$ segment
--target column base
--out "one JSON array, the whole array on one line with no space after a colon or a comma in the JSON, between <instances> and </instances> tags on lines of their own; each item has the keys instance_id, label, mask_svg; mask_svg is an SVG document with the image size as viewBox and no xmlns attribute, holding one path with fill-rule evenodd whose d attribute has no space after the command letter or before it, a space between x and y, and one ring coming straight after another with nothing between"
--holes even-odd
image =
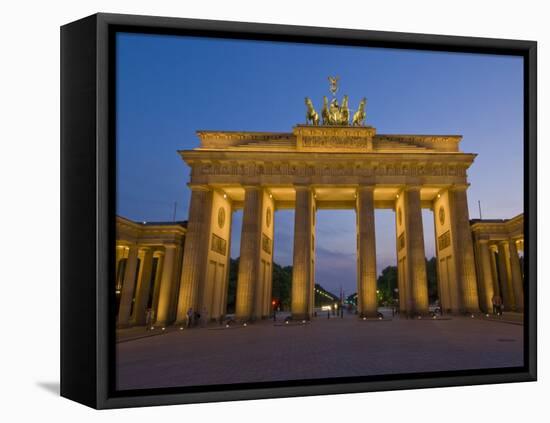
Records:
<instances>
[{"instance_id":1,"label":"column base","mask_svg":"<svg viewBox=\"0 0 550 423\"><path fill-rule=\"evenodd\" d=\"M311 317L308 313L292 313L291 316L291 320L296 321L301 321L305 320L308 321L312 318Z\"/></svg>"},{"instance_id":2,"label":"column base","mask_svg":"<svg viewBox=\"0 0 550 423\"><path fill-rule=\"evenodd\" d=\"M380 317L379 316L379 313L376 311L366 311L368 312L363 312L359 313L358 317L362 319L363 318L371 319Z\"/></svg>"}]
</instances>

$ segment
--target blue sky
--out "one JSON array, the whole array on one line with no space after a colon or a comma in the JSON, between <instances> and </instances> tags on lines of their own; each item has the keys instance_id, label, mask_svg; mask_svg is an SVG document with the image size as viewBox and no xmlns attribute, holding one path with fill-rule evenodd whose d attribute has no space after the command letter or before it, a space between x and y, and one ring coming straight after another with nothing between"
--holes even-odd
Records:
<instances>
[{"instance_id":1,"label":"blue sky","mask_svg":"<svg viewBox=\"0 0 550 423\"><path fill-rule=\"evenodd\" d=\"M340 75L340 95L347 94L353 109L364 95L368 99L367 123L375 127L378 133L437 134L463 134L462 151L479 154L469 171L470 188L468 192L470 217L479 217L478 203L481 199L483 218L509 218L523 211L523 62L519 57L356 47L329 46L158 35L117 34L117 214L139 221L172 220L175 201L177 220L186 220L189 206L189 169L175 151L199 146L195 131L199 129L290 132L292 127L304 120L304 97L310 96L319 110L328 89L327 75ZM341 284L347 293L354 292L356 284L354 211L318 211L316 280L337 293ZM376 211L377 263L378 271L395 262L394 216L390 210ZM275 261L284 265L292 263L293 211L280 211L275 214ZM434 256L433 217L430 211L424 211L426 256ZM238 256L242 211L234 214L232 257Z\"/></svg>"}]
</instances>

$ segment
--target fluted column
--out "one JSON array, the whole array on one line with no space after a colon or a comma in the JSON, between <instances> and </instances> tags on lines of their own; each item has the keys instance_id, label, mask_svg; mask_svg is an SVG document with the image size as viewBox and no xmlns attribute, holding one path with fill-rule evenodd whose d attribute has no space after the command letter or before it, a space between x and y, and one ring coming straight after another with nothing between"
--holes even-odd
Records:
<instances>
[{"instance_id":1,"label":"fluted column","mask_svg":"<svg viewBox=\"0 0 550 423\"><path fill-rule=\"evenodd\" d=\"M239 265L236 299L236 318L242 321L246 321L252 318L254 309L257 284L261 279L259 263L261 228L261 217L262 191L259 186L246 186L245 191Z\"/></svg>"},{"instance_id":2,"label":"fluted column","mask_svg":"<svg viewBox=\"0 0 550 423\"><path fill-rule=\"evenodd\" d=\"M492 311L492 299L495 294L494 289L493 273L491 267L491 259L489 247L487 240L479 240L478 243L479 249L481 276L481 292L480 305L483 311L490 314Z\"/></svg>"},{"instance_id":3,"label":"fluted column","mask_svg":"<svg viewBox=\"0 0 550 423\"><path fill-rule=\"evenodd\" d=\"M187 312L190 307L195 311L199 308L199 291L206 271L207 251L210 232L210 223L212 212L212 194L209 188L205 186L195 185L190 185L191 191L191 197L189 209L188 225L186 234L178 300L176 322L185 322L187 318Z\"/></svg>"},{"instance_id":4,"label":"fluted column","mask_svg":"<svg viewBox=\"0 0 550 423\"><path fill-rule=\"evenodd\" d=\"M493 280L493 287L494 293L502 298L501 288L500 287L499 282L497 265L497 261L495 253L498 252L498 248L493 244L492 243L489 247L491 268Z\"/></svg>"},{"instance_id":5,"label":"fluted column","mask_svg":"<svg viewBox=\"0 0 550 423\"><path fill-rule=\"evenodd\" d=\"M149 248L145 248L143 251L143 259L136 288L135 301L132 316L133 324L140 325L146 324L145 323L146 318L145 313L151 287L151 277L153 258L153 250Z\"/></svg>"},{"instance_id":6,"label":"fluted column","mask_svg":"<svg viewBox=\"0 0 550 423\"><path fill-rule=\"evenodd\" d=\"M129 249L121 295L117 323L117 327L125 327L129 325L130 313L131 312L132 300L134 296L138 258L138 249L137 245L132 245Z\"/></svg>"},{"instance_id":7,"label":"fluted column","mask_svg":"<svg viewBox=\"0 0 550 423\"><path fill-rule=\"evenodd\" d=\"M157 251L155 254L157 258L157 263L155 276L153 284L153 299L152 304L153 316L153 321L150 323L154 323L157 319L158 313L158 306L159 300L160 288L162 277L163 266L164 256L164 251Z\"/></svg>"},{"instance_id":8,"label":"fluted column","mask_svg":"<svg viewBox=\"0 0 550 423\"><path fill-rule=\"evenodd\" d=\"M375 230L374 199L374 186L360 186L357 191L357 215L359 240L358 245L359 269L358 275L359 281L359 295L358 302L360 317L376 317L377 313L377 300L376 289L377 285L376 270L376 253Z\"/></svg>"},{"instance_id":9,"label":"fluted column","mask_svg":"<svg viewBox=\"0 0 550 423\"><path fill-rule=\"evenodd\" d=\"M293 262L291 306L292 318L297 320L310 319L310 302L314 300L311 283L312 273L311 265L312 245L312 237L313 195L309 186L295 185L296 196L295 215Z\"/></svg>"},{"instance_id":10,"label":"fluted column","mask_svg":"<svg viewBox=\"0 0 550 423\"><path fill-rule=\"evenodd\" d=\"M461 299L462 311L471 312L475 312L479 311L479 304L472 237L470 226L469 215L466 190L468 185L458 185L452 187L449 191L450 199L452 234L454 239L455 251L455 260L460 290L462 294Z\"/></svg>"},{"instance_id":11,"label":"fluted column","mask_svg":"<svg viewBox=\"0 0 550 423\"><path fill-rule=\"evenodd\" d=\"M407 282L409 285L408 289L410 293L410 307L409 312L415 314L427 314L429 305L424 243L420 193L420 186L411 186L406 188L404 193L405 197L405 203L406 241L408 261L408 275Z\"/></svg>"},{"instance_id":12,"label":"fluted column","mask_svg":"<svg viewBox=\"0 0 550 423\"><path fill-rule=\"evenodd\" d=\"M117 245L115 251L116 249L116 255L115 270L115 274L118 276L119 267L120 261L123 257L125 252L125 248L127 248L123 245Z\"/></svg>"},{"instance_id":13,"label":"fluted column","mask_svg":"<svg viewBox=\"0 0 550 423\"><path fill-rule=\"evenodd\" d=\"M524 297L523 292L523 281L519 259L518 253L515 240L510 240L509 245L510 261L511 269L512 285L514 294L515 302L515 310L519 312L523 312Z\"/></svg>"},{"instance_id":14,"label":"fluted column","mask_svg":"<svg viewBox=\"0 0 550 423\"><path fill-rule=\"evenodd\" d=\"M169 322L171 299L171 294L172 294L175 276L174 271L175 266L176 248L176 244L165 244L165 252L164 261L159 293L159 297L157 311L157 316L155 324L159 326L164 326Z\"/></svg>"},{"instance_id":15,"label":"fluted column","mask_svg":"<svg viewBox=\"0 0 550 423\"><path fill-rule=\"evenodd\" d=\"M501 292L503 299L503 303L505 310L509 311L514 309L515 305L513 295L513 291L511 288L511 282L509 277L508 272L506 261L506 255L507 241L503 241L498 244L498 270L500 282Z\"/></svg>"}]
</instances>

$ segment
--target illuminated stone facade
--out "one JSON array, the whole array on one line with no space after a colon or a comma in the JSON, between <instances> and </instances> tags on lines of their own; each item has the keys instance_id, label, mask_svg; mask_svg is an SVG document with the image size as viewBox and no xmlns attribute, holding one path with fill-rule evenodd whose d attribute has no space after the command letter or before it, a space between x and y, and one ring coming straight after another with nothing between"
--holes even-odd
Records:
<instances>
[{"instance_id":1,"label":"illuminated stone facade","mask_svg":"<svg viewBox=\"0 0 550 423\"><path fill-rule=\"evenodd\" d=\"M479 277L480 307L485 311L491 310L493 296L498 295L503 299L504 310L523 312L524 298L523 258L524 246L524 218L522 214L508 220L483 220L475 219L470 222L475 242L476 264Z\"/></svg>"},{"instance_id":2,"label":"illuminated stone facade","mask_svg":"<svg viewBox=\"0 0 550 423\"><path fill-rule=\"evenodd\" d=\"M440 289L444 308L453 312L474 312L479 310L476 268L467 205L467 170L476 156L459 151L460 135L377 135L374 127L297 125L291 133L199 131L200 147L179 153L191 169L191 203L188 238L184 260L178 319L183 321L186 309L207 307L210 316L215 317L225 312L217 299L224 297L228 257L214 257L212 251L213 235L221 230L217 222L220 206L224 208L227 220L226 233L218 234L229 245L231 213L237 209L244 209L240 251L236 312L238 320L252 320L268 317L270 310L273 229L273 214L277 209L295 208L294 253L291 310L295 319L309 319L313 313L315 269L315 212L319 209L353 209L357 211L358 303L360 316L376 317L376 254L374 209L379 208L396 210L396 245L398 260L400 309L410 314L428 314L428 297L421 209L434 209L438 249L439 274L443 275ZM213 276L214 261L224 276Z\"/></svg>"},{"instance_id":3,"label":"illuminated stone facade","mask_svg":"<svg viewBox=\"0 0 550 423\"><path fill-rule=\"evenodd\" d=\"M173 322L176 316L177 297L181 272L184 240L187 231L185 222L173 223L139 223L117 216L116 221L116 273L115 280L117 327L123 328L134 325L143 325L148 324L162 327Z\"/></svg>"},{"instance_id":4,"label":"illuminated stone facade","mask_svg":"<svg viewBox=\"0 0 550 423\"><path fill-rule=\"evenodd\" d=\"M523 214L507 221L476 220L470 225L467 200L467 171L476 155L459 151L460 135L377 135L374 127L297 126L290 133L198 131L201 144L197 149L178 152L191 170L189 224L140 224L117 218L117 305L119 326L144 324L148 309L152 311L150 322L158 326L185 322L188 310L199 311L206 320L216 320L226 315L230 254L232 214L242 208L243 215L236 297L236 317L239 322L267 318L272 311L271 305L274 227L274 213L280 209L295 209L291 310L293 319L306 320L313 316L315 275L315 214L318 209L356 209L358 310L361 317L377 317L376 278L375 208L394 209L400 312L412 315L429 314L422 209L431 209L434 214L438 291L442 311L453 313L489 311L495 292L503 296L506 310L523 311L523 281L518 251L523 251Z\"/></svg>"}]
</instances>

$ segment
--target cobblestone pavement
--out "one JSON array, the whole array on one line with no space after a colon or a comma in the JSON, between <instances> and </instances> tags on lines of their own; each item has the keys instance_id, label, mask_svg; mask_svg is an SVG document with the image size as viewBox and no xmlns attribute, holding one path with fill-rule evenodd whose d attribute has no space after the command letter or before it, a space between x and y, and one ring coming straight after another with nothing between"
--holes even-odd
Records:
<instances>
[{"instance_id":1,"label":"cobblestone pavement","mask_svg":"<svg viewBox=\"0 0 550 423\"><path fill-rule=\"evenodd\" d=\"M455 317L446 320L440 319L407 320L403 319L362 321L348 314L344 319L319 317L307 324L285 324L266 321L246 326L197 328L186 330L172 330L162 335L143 338L117 344L117 389L131 389L219 384L374 375L386 374L521 366L523 362L523 326L475 318Z\"/></svg>"}]
</instances>

